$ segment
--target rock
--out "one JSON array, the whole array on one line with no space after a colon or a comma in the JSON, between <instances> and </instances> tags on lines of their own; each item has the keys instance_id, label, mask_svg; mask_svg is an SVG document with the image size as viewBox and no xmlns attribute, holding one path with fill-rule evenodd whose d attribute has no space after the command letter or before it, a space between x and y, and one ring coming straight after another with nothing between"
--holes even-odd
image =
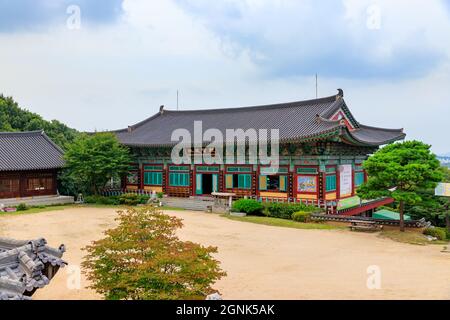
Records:
<instances>
[{"instance_id":1,"label":"rock","mask_svg":"<svg viewBox=\"0 0 450 320\"><path fill-rule=\"evenodd\" d=\"M239 217L244 217L248 214L245 213L237 212L230 212L231 217L232 216Z\"/></svg>"},{"instance_id":2,"label":"rock","mask_svg":"<svg viewBox=\"0 0 450 320\"><path fill-rule=\"evenodd\" d=\"M223 300L221 295L218 293L213 293L215 294L208 295L206 298L206 300Z\"/></svg>"}]
</instances>

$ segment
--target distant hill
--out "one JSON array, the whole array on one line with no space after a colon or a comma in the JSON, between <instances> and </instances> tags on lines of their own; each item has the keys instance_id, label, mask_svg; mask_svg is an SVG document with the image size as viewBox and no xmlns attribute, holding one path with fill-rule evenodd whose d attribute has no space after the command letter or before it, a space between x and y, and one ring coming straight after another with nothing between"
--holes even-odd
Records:
<instances>
[{"instance_id":1,"label":"distant hill","mask_svg":"<svg viewBox=\"0 0 450 320\"><path fill-rule=\"evenodd\" d=\"M58 145L63 149L64 149L76 138L79 133L77 130L70 128L64 124L56 120L46 121L40 115L33 113L18 106L18 104L10 97L6 97L0 94L0 132L32 131L40 130L44 130L47 135Z\"/></svg>"},{"instance_id":2,"label":"distant hill","mask_svg":"<svg viewBox=\"0 0 450 320\"><path fill-rule=\"evenodd\" d=\"M450 168L450 156L437 156L438 160L440 161L443 166L446 166Z\"/></svg>"}]
</instances>

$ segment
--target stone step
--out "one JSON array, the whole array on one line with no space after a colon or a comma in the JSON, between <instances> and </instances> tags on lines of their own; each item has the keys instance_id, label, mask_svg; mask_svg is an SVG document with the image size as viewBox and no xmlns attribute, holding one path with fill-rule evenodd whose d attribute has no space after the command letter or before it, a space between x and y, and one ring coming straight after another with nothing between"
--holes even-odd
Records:
<instances>
[{"instance_id":1,"label":"stone step","mask_svg":"<svg viewBox=\"0 0 450 320\"><path fill-rule=\"evenodd\" d=\"M208 208L208 206L211 206L215 203L210 198L206 199L202 198L163 198L162 201L163 205L166 206L187 209L187 210L200 211L206 211Z\"/></svg>"},{"instance_id":2,"label":"stone step","mask_svg":"<svg viewBox=\"0 0 450 320\"><path fill-rule=\"evenodd\" d=\"M16 206L20 204L25 204L29 206L50 205L59 205L70 204L74 203L74 197L70 196L36 196L34 197L22 198L4 199L0 199L0 204L3 204L5 206Z\"/></svg>"}]
</instances>

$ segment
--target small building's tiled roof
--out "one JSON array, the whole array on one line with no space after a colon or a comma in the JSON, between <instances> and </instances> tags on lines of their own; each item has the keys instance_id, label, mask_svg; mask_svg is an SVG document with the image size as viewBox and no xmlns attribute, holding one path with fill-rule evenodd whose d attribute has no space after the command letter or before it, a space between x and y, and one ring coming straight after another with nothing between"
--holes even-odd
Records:
<instances>
[{"instance_id":1,"label":"small building's tiled roof","mask_svg":"<svg viewBox=\"0 0 450 320\"><path fill-rule=\"evenodd\" d=\"M0 171L11 171L32 170L53 169L64 167L63 152L43 131L33 131L31 132L10 132L0 133Z\"/></svg>"},{"instance_id":2,"label":"small building's tiled roof","mask_svg":"<svg viewBox=\"0 0 450 320\"><path fill-rule=\"evenodd\" d=\"M395 130L369 127L359 124L354 118L347 107L343 97L343 91L339 90L338 94L333 96L311 100L261 106L220 109L178 111L166 110L162 107L159 113L141 122L126 129L115 131L116 135L123 144L130 146L142 147L149 146L169 146L178 143L171 141L171 134L177 129L187 129L194 138L194 121L202 121L203 133L208 129L219 129L225 138L226 129L241 129L245 130L252 129L279 129L280 142L299 142L317 138L325 135L329 137L333 135L343 138L343 141L359 145L380 145L405 138L402 129ZM349 128L341 121L332 121L331 119L340 109L345 113L353 128Z\"/></svg>"},{"instance_id":3,"label":"small building's tiled roof","mask_svg":"<svg viewBox=\"0 0 450 320\"><path fill-rule=\"evenodd\" d=\"M30 299L31 295L38 289L48 285L50 281L60 267L64 267L67 263L61 259L65 249L63 244L58 249L54 249L47 246L45 240L41 239L29 241L20 241L4 238L0 238L0 300L21 300Z\"/></svg>"}]
</instances>

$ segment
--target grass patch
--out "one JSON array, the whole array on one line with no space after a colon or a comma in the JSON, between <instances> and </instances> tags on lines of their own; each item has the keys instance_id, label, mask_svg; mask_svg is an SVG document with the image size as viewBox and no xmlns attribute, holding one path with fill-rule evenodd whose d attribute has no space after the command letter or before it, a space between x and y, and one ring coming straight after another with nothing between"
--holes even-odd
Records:
<instances>
[{"instance_id":1,"label":"grass patch","mask_svg":"<svg viewBox=\"0 0 450 320\"><path fill-rule=\"evenodd\" d=\"M30 207L26 210L19 211L13 212L0 212L0 216L11 216L24 215L40 213L46 212L57 211L76 208L108 208L120 210L127 207L122 205L115 205L93 204L66 204L64 205L56 205L40 206Z\"/></svg>"},{"instance_id":2,"label":"grass patch","mask_svg":"<svg viewBox=\"0 0 450 320\"><path fill-rule=\"evenodd\" d=\"M29 209L21 211L11 212L0 212L0 216L12 216L30 214L40 213L45 212L63 210L74 207L74 205L70 204L68 205L57 205L41 207L42 206L36 207L30 207Z\"/></svg>"},{"instance_id":3,"label":"grass patch","mask_svg":"<svg viewBox=\"0 0 450 320\"><path fill-rule=\"evenodd\" d=\"M298 222L291 220L269 217L255 216L237 217L229 215L222 215L231 220L246 222L259 224L271 226L291 228L300 229L318 229L323 230L342 229L346 229L343 227L335 226L322 223L304 223Z\"/></svg>"},{"instance_id":4,"label":"grass patch","mask_svg":"<svg viewBox=\"0 0 450 320\"><path fill-rule=\"evenodd\" d=\"M175 207L166 206L162 206L164 207L160 207L158 208L164 210L179 211L184 211L187 209Z\"/></svg>"},{"instance_id":5,"label":"grass patch","mask_svg":"<svg viewBox=\"0 0 450 320\"><path fill-rule=\"evenodd\" d=\"M428 241L426 237L422 233L418 232L408 231L402 232L398 230L385 230L380 232L379 237L383 238L387 238L394 241L404 243L415 245L424 245L435 244L440 245L449 243L447 241L443 241L439 240L435 241Z\"/></svg>"}]
</instances>

